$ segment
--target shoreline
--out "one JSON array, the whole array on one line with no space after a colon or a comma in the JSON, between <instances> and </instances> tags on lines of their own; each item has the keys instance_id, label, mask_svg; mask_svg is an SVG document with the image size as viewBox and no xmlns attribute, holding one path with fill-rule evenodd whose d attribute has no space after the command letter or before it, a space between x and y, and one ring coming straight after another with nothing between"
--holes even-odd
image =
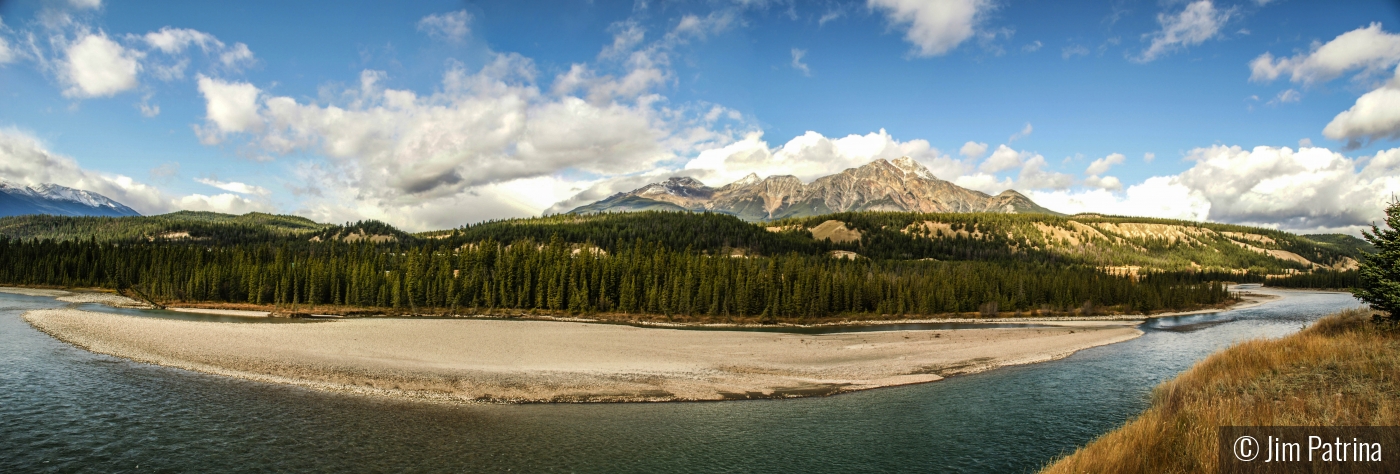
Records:
<instances>
[{"instance_id":1,"label":"shoreline","mask_svg":"<svg viewBox=\"0 0 1400 474\"><path fill-rule=\"evenodd\" d=\"M755 323L717 323L656 321L645 319L622 319L581 316L561 316L523 312L512 314L454 314L354 315L308 314L311 319L386 319L419 320L537 321L568 322L668 329L682 328L699 329L785 328L810 329L841 327L860 327L950 323L959 324L999 324L1087 322L1092 321L1144 321L1160 318L1214 313L1249 308L1277 299L1278 295L1241 292L1241 300L1224 306L1153 314L1133 313L1098 315L967 317L956 315L933 315L929 317L894 319L852 319L804 324L783 322L765 324ZM61 301L81 303L97 303L122 308L154 309L148 304L100 289L67 289L0 286L0 293L55 297ZM186 313L257 318L264 318L280 311L274 307L239 304L192 303L200 306L167 306L164 310ZM1261 286L1252 290L1282 291L1343 292L1338 290L1267 288ZM255 307L260 309L205 308L204 305Z\"/></svg>"},{"instance_id":2,"label":"shoreline","mask_svg":"<svg viewBox=\"0 0 1400 474\"><path fill-rule=\"evenodd\" d=\"M1130 340L1143 334L1134 321L1083 322L1032 328L893 331L812 335L779 333L690 331L579 323L523 321L357 319L310 325L249 325L169 320L67 309L33 310L23 316L33 327L57 339L94 352L141 362L205 373L335 392L456 403L630 402L708 401L818 396L940 380L950 376L1059 359L1083 349Z\"/></svg>"}]
</instances>

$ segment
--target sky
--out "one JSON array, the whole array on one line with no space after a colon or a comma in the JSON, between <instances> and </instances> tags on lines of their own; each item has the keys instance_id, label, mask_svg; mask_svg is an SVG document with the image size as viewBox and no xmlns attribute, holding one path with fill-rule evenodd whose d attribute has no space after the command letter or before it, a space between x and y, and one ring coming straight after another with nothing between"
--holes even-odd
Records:
<instances>
[{"instance_id":1,"label":"sky","mask_svg":"<svg viewBox=\"0 0 1400 474\"><path fill-rule=\"evenodd\" d=\"M1382 209L1400 190L1400 2L1268 0L1017 1L993 0L494 2L219 2L70 0L4 1L0 13L0 180L24 184L54 183L102 193L148 215L184 210L287 213L333 223L375 218L411 231L448 228L485 220L556 213L672 176L691 176L715 187L749 175L796 175L806 181L882 158L913 157L942 179L992 194L1015 188L1049 209L1247 224L1298 232L1356 232L1383 217Z\"/></svg>"}]
</instances>

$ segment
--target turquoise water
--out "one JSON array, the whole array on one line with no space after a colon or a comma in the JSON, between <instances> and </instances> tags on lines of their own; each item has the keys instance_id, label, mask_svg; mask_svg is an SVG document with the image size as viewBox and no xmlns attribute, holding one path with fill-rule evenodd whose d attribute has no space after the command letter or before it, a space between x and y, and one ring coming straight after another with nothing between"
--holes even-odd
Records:
<instances>
[{"instance_id":1,"label":"turquoise water","mask_svg":"<svg viewBox=\"0 0 1400 474\"><path fill-rule=\"evenodd\" d=\"M951 378L940 382L817 398L703 403L449 406L371 399L217 377L125 361L84 351L36 331L20 318L24 311L65 305L48 298L0 294L0 472L249 471L592 472L1029 472L1119 425L1145 408L1149 389L1217 349L1246 338L1283 336L1330 312L1359 305L1349 294L1290 293L1291 297L1256 307L1222 313L1155 320L1143 326L1146 335L1128 342L1085 350L1062 360Z\"/></svg>"}]
</instances>

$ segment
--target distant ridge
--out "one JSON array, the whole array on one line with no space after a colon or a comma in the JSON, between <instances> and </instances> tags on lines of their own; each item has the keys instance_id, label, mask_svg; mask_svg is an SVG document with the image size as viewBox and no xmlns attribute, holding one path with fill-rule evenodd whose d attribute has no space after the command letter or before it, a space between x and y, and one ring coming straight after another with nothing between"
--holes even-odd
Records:
<instances>
[{"instance_id":1,"label":"distant ridge","mask_svg":"<svg viewBox=\"0 0 1400 474\"><path fill-rule=\"evenodd\" d=\"M930 213L973 212L1060 214L1040 206L1016 191L1008 190L994 196L961 187L935 177L928 169L911 158L905 157L893 160L879 159L862 166L819 178L807 184L792 175L779 175L760 178L755 173L716 189L690 177L673 177L664 182L651 184L626 193L619 193L597 202L573 209L568 213L579 214L656 210L714 212L734 215L748 221L763 221L853 211L885 211Z\"/></svg>"},{"instance_id":2,"label":"distant ridge","mask_svg":"<svg viewBox=\"0 0 1400 474\"><path fill-rule=\"evenodd\" d=\"M118 202L97 193L48 183L31 186L26 186L0 181L0 217L24 215L91 216L117 217L140 216L138 212Z\"/></svg>"}]
</instances>

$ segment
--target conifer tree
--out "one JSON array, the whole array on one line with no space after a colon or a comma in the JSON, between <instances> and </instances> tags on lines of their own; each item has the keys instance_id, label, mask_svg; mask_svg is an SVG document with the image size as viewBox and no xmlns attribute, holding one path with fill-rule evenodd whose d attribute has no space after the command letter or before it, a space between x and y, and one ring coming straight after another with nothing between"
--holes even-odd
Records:
<instances>
[{"instance_id":1,"label":"conifer tree","mask_svg":"<svg viewBox=\"0 0 1400 474\"><path fill-rule=\"evenodd\" d=\"M1390 313L1389 318L1393 321L1400 320L1400 200L1392 200L1385 211L1386 216L1385 223L1389 229L1381 229L1373 223L1371 231L1362 231L1363 237L1375 247L1375 253L1365 256L1360 265L1359 274L1359 285L1354 291L1355 295L1375 308Z\"/></svg>"}]
</instances>

